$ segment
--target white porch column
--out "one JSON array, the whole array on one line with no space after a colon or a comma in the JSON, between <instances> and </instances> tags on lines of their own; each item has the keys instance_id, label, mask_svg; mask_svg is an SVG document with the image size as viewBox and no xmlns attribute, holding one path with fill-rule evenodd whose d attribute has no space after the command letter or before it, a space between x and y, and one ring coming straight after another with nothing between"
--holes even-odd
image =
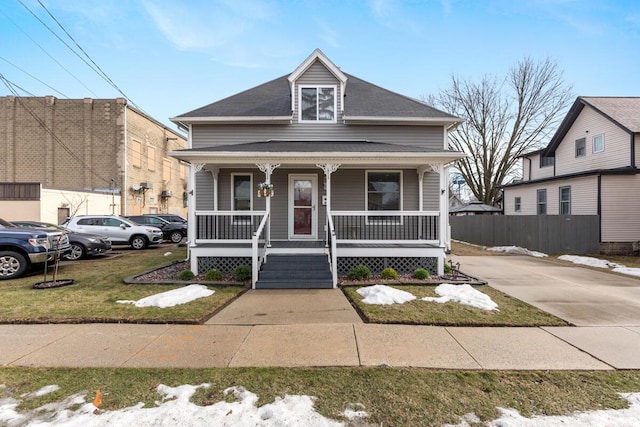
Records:
<instances>
[{"instance_id":1,"label":"white porch column","mask_svg":"<svg viewBox=\"0 0 640 427\"><path fill-rule=\"evenodd\" d=\"M419 181L419 206L418 210L423 212L424 208L424 173L428 171L432 170L432 166L425 165L417 168L417 172Z\"/></svg>"},{"instance_id":2,"label":"white porch column","mask_svg":"<svg viewBox=\"0 0 640 427\"><path fill-rule=\"evenodd\" d=\"M316 164L317 167L323 170L326 180L326 207L325 207L327 219L328 220L329 215L331 215L331 174L335 172L340 166L340 164ZM329 239L325 238L325 246L327 243ZM329 232L328 227L325 234Z\"/></svg>"},{"instance_id":3,"label":"white porch column","mask_svg":"<svg viewBox=\"0 0 640 427\"><path fill-rule=\"evenodd\" d=\"M446 170L443 164L431 164L429 166L433 172L437 172L439 175L439 184L440 188L439 195L439 246L446 250L448 249L446 245L448 230L449 219L448 216L448 203L447 188L448 182L446 174L445 175ZM444 250L438 261L438 274L440 275L444 274Z\"/></svg>"},{"instance_id":4,"label":"white porch column","mask_svg":"<svg viewBox=\"0 0 640 427\"><path fill-rule=\"evenodd\" d=\"M187 233L188 237L187 246L190 253L191 248L196 246L195 242L196 238L196 217L195 213L196 209L196 201L195 192L196 174L204 168L205 164L197 163L191 163L189 170L189 177L187 195L188 212ZM198 274L197 263L197 259L189 253L190 265L190 269L196 274Z\"/></svg>"},{"instance_id":5,"label":"white porch column","mask_svg":"<svg viewBox=\"0 0 640 427\"><path fill-rule=\"evenodd\" d=\"M215 211L219 210L218 206L219 200L219 185L218 183L219 167L215 166L214 167L210 167L206 169L211 173L213 179L214 195L214 204L213 208Z\"/></svg>"},{"instance_id":6,"label":"white porch column","mask_svg":"<svg viewBox=\"0 0 640 427\"><path fill-rule=\"evenodd\" d=\"M265 183L270 184L270 178L273 171L281 165L279 164L270 164L256 164L260 171L265 174ZM266 240L270 248L271 244L270 228L271 218L271 197L266 197L265 200L266 207L265 208L268 215L269 215L267 225L266 236Z\"/></svg>"}]
</instances>

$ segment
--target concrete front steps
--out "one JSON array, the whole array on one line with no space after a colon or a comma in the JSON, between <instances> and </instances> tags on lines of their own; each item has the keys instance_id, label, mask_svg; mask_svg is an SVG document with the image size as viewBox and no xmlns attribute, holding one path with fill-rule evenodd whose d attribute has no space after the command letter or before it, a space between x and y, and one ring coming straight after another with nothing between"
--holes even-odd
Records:
<instances>
[{"instance_id":1,"label":"concrete front steps","mask_svg":"<svg viewBox=\"0 0 640 427\"><path fill-rule=\"evenodd\" d=\"M256 289L330 289L333 287L330 267L327 256L323 254L309 254L297 255L271 254L263 264L258 276L258 280L255 286Z\"/></svg>"}]
</instances>

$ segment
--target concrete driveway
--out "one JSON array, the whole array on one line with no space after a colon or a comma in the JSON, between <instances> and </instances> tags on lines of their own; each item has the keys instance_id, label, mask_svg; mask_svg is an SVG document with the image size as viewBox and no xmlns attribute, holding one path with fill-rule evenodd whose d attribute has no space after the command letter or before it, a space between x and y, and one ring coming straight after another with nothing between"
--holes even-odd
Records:
<instances>
[{"instance_id":1,"label":"concrete driveway","mask_svg":"<svg viewBox=\"0 0 640 427\"><path fill-rule=\"evenodd\" d=\"M559 317L577 326L615 326L636 327L640 326L640 279L597 271L577 266L566 266L536 258L527 256L453 256L449 257L459 263L461 271L472 276L484 279L493 287L512 296Z\"/></svg>"}]
</instances>

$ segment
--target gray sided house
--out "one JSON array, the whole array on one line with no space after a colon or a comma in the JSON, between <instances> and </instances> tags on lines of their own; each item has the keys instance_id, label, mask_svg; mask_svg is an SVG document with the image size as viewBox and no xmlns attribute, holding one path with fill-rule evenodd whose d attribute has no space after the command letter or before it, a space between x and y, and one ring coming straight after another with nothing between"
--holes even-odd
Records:
<instances>
[{"instance_id":1,"label":"gray sided house","mask_svg":"<svg viewBox=\"0 0 640 427\"><path fill-rule=\"evenodd\" d=\"M174 123L189 130L189 149L170 152L172 156L191 164L189 198L189 251L193 270L201 274L212 268L227 272L242 264L251 266L253 287L336 287L338 276L363 263L375 273L388 266L409 274L419 267L429 269L432 274L442 273L448 241L448 216L447 165L462 157L461 153L448 150L448 132L462 120L418 101L389 91L343 72L319 50L315 51L290 74L173 118ZM300 277L300 270L319 273Z\"/></svg>"},{"instance_id":2,"label":"gray sided house","mask_svg":"<svg viewBox=\"0 0 640 427\"><path fill-rule=\"evenodd\" d=\"M637 250L640 236L640 178L638 166L640 159L640 97L578 97L546 148L522 155L522 181L503 187L504 215L546 215L565 216L568 220L573 216L597 216L597 226L593 229L578 231L579 235L595 234L601 253L623 253Z\"/></svg>"}]
</instances>

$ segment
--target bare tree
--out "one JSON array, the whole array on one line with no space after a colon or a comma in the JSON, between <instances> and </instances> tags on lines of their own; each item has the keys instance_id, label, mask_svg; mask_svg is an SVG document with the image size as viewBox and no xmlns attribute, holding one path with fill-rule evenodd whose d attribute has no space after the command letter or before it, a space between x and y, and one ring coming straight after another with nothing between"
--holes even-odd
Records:
<instances>
[{"instance_id":1,"label":"bare tree","mask_svg":"<svg viewBox=\"0 0 640 427\"><path fill-rule=\"evenodd\" d=\"M515 177L518 173L515 169L520 155L544 146L562 118L562 114L573 97L571 86L565 83L557 64L549 59L538 62L527 57L516 64L503 79L485 76L477 83L452 76L452 86L427 99L429 103L467 120L450 134L450 148L465 152L469 155L457 163L457 167L476 199L486 204L493 205L499 193L498 186Z\"/></svg>"}]
</instances>

